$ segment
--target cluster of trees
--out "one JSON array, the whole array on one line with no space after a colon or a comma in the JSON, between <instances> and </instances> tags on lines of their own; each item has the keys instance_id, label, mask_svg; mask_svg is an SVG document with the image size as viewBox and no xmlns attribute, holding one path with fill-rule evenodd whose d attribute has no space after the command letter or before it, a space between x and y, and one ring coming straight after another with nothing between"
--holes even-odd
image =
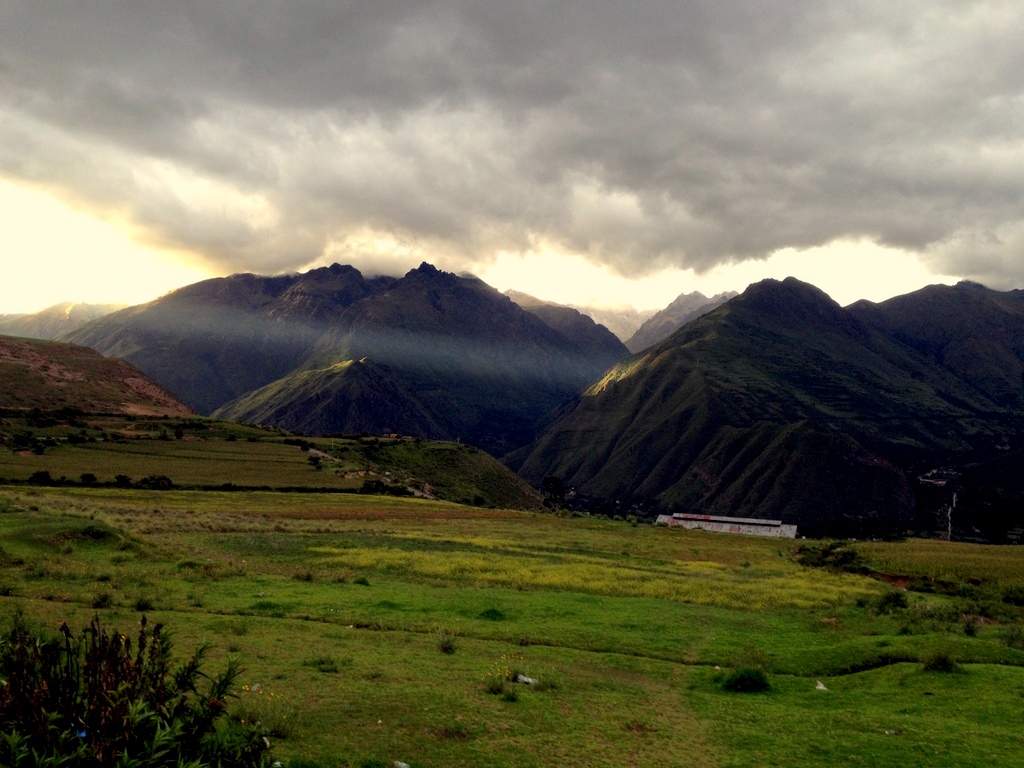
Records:
<instances>
[{"instance_id":1,"label":"cluster of trees","mask_svg":"<svg viewBox=\"0 0 1024 768\"><path fill-rule=\"evenodd\" d=\"M30 475L26 483L33 485L59 486L64 485L97 486L102 485L123 488L137 488L149 490L169 490L175 487L173 482L169 477L162 475L148 475L135 483L129 475L119 474L115 475L113 482L101 483L95 474L90 472L83 473L78 481L70 480L66 477L54 478L48 470L38 470Z\"/></svg>"}]
</instances>

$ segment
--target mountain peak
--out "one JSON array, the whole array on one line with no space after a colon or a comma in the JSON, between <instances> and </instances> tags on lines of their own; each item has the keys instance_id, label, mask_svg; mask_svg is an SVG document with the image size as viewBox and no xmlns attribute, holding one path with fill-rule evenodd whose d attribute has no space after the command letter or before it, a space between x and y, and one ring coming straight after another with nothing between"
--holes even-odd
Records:
<instances>
[{"instance_id":1,"label":"mountain peak","mask_svg":"<svg viewBox=\"0 0 1024 768\"><path fill-rule=\"evenodd\" d=\"M408 272L406 277L411 277L415 275L431 276L435 276L448 274L439 270L431 264L423 261L420 266Z\"/></svg>"},{"instance_id":2,"label":"mountain peak","mask_svg":"<svg viewBox=\"0 0 1024 768\"><path fill-rule=\"evenodd\" d=\"M738 297L734 300L734 306L746 308L761 314L802 322L820 322L824 320L835 322L844 322L849 320L841 306L821 289L792 277L788 277L783 280L767 279L752 284Z\"/></svg>"},{"instance_id":3,"label":"mountain peak","mask_svg":"<svg viewBox=\"0 0 1024 768\"><path fill-rule=\"evenodd\" d=\"M969 280L962 280L956 283L955 288L966 290L971 290L983 292L987 292L991 289L981 283Z\"/></svg>"}]
</instances>

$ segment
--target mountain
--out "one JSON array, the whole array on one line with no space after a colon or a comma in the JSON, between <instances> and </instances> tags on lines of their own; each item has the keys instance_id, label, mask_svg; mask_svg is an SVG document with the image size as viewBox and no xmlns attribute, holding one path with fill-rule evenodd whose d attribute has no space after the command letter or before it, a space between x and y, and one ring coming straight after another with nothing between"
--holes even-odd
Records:
<instances>
[{"instance_id":1,"label":"mountain","mask_svg":"<svg viewBox=\"0 0 1024 768\"><path fill-rule=\"evenodd\" d=\"M647 319L625 343L627 348L635 354L663 339L689 322L719 306L735 296L737 292L723 292L709 298L698 292L681 294L666 307Z\"/></svg>"},{"instance_id":2,"label":"mountain","mask_svg":"<svg viewBox=\"0 0 1024 768\"><path fill-rule=\"evenodd\" d=\"M905 530L919 524L921 511L916 475L936 466L963 468L993 459L1016 443L1023 409L1021 385L1024 320L1019 292L1003 294L972 285L934 287L877 305L864 302L845 310L816 288L791 279L761 282L637 355L618 363L529 448L512 454L508 462L532 483L554 476L584 495L608 502L638 503L661 509L775 519L797 524L804 534L857 535Z\"/></svg>"},{"instance_id":3,"label":"mountain","mask_svg":"<svg viewBox=\"0 0 1024 768\"><path fill-rule=\"evenodd\" d=\"M576 394L628 352L618 340L583 318L555 328L476 278L455 276L425 264L403 276L366 279L351 266L335 265L296 275L270 277L239 275L196 283L148 304L123 310L91 323L65 338L131 361L203 413L274 425L310 434L387 429L397 433L443 439L461 439L499 455L531 440L541 418Z\"/></svg>"},{"instance_id":4,"label":"mountain","mask_svg":"<svg viewBox=\"0 0 1024 768\"><path fill-rule=\"evenodd\" d=\"M526 293L514 290L509 290L504 293L525 308L531 310L540 307L552 307L573 310L590 319L595 323L605 328L621 341L628 339L644 322L655 314L656 310L638 310L631 306L600 307L572 304L560 304L540 299Z\"/></svg>"},{"instance_id":5,"label":"mountain","mask_svg":"<svg viewBox=\"0 0 1024 768\"><path fill-rule=\"evenodd\" d=\"M965 280L954 287L937 285L878 304L862 301L850 306L850 313L867 326L888 334L964 381L981 394L1000 405L1016 409L1024 406L1024 324L1024 291L997 292Z\"/></svg>"},{"instance_id":6,"label":"mountain","mask_svg":"<svg viewBox=\"0 0 1024 768\"><path fill-rule=\"evenodd\" d=\"M518 291L506 291L505 295L521 307L541 319L544 323L575 343L582 349L592 351L595 355L607 357L614 356L613 362L627 355L629 351L609 329L598 323L587 314L571 307L542 300Z\"/></svg>"},{"instance_id":7,"label":"mountain","mask_svg":"<svg viewBox=\"0 0 1024 768\"><path fill-rule=\"evenodd\" d=\"M0 335L4 335L28 338L54 340L97 318L123 308L123 304L86 304L65 302L54 305L36 313L11 316L5 319L0 319Z\"/></svg>"},{"instance_id":8,"label":"mountain","mask_svg":"<svg viewBox=\"0 0 1024 768\"><path fill-rule=\"evenodd\" d=\"M217 417L226 420L273 425L293 432L308 433L310 424L315 424L317 432L379 435L396 433L400 424L405 436L424 438L447 431L402 379L387 367L364 360L345 360L325 368L297 370L216 410Z\"/></svg>"},{"instance_id":9,"label":"mountain","mask_svg":"<svg viewBox=\"0 0 1024 768\"><path fill-rule=\"evenodd\" d=\"M123 413L139 415L192 415L191 409L152 380L124 361L106 358L91 349L58 342L22 339L0 336L0 409L15 410L29 410L35 408L45 411L66 409L88 413Z\"/></svg>"},{"instance_id":10,"label":"mountain","mask_svg":"<svg viewBox=\"0 0 1024 768\"><path fill-rule=\"evenodd\" d=\"M624 342L631 337L642 324L657 312L649 309L638 310L631 306L609 307L597 307L571 304L565 305L590 317L596 322L606 327L618 338Z\"/></svg>"},{"instance_id":11,"label":"mountain","mask_svg":"<svg viewBox=\"0 0 1024 768\"><path fill-rule=\"evenodd\" d=\"M301 364L330 323L354 303L387 287L394 279L365 280L356 269L335 265L296 275L270 277L245 274L207 280L176 290L152 302L113 313L64 336L64 340L89 346L108 356L125 358L179 396L202 414L208 414L225 403L288 374Z\"/></svg>"}]
</instances>

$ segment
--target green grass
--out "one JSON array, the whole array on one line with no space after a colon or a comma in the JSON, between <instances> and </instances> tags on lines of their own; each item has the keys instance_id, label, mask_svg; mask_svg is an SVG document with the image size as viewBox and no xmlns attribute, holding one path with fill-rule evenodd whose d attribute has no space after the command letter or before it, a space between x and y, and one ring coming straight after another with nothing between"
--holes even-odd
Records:
<instances>
[{"instance_id":1,"label":"green grass","mask_svg":"<svg viewBox=\"0 0 1024 768\"><path fill-rule=\"evenodd\" d=\"M112 482L117 474L124 474L136 481L148 475L165 475L178 484L215 486L230 483L243 486L346 488L357 488L362 484L330 473L316 473L299 448L279 443L214 440L176 441L136 440L126 444L107 442L62 447L41 456L0 452L0 475L25 481L34 471L47 470L55 477L63 476L77 481L83 473L92 472L100 483Z\"/></svg>"},{"instance_id":2,"label":"green grass","mask_svg":"<svg viewBox=\"0 0 1024 768\"><path fill-rule=\"evenodd\" d=\"M0 481L29 482L38 473L47 473L55 484L84 484L87 476L93 485L112 485L120 475L135 485L147 478L166 478L177 487L200 488L228 486L285 490L362 492L369 484L399 495L415 495L477 506L540 509L542 497L492 457L471 446L406 438L331 437L311 441L281 432L202 418L159 418L103 416L60 417L50 412L35 419L29 416L11 416L0 420Z\"/></svg>"},{"instance_id":3,"label":"green grass","mask_svg":"<svg viewBox=\"0 0 1024 768\"><path fill-rule=\"evenodd\" d=\"M208 639L217 658L234 654L245 667L237 708L269 725L279 760L347 767L400 760L415 766L683 765L734 766L985 764L1013 764L1024 745L1014 717L1024 693L1024 653L1004 640L1024 608L1000 602L1003 617L979 621L972 636L962 629L970 595L907 592L906 608L884 598L893 588L872 578L798 565L795 542L628 525L624 522L483 509L426 500L338 495L61 488L0 490L0 613L21 607L31 620L52 628L64 620L83 626L98 611L108 623L131 630L140 606L171 629L181 651ZM1024 551L1007 548L972 561L973 548L908 542L862 547L873 568L898 561L906 577L941 572L947 560L971 564L966 576L996 586L1024 559ZM771 685L766 693L729 693L722 685L735 668L760 668ZM955 661L960 672L927 672L925 663L938 657ZM515 673L538 680L537 686L511 682Z\"/></svg>"}]
</instances>

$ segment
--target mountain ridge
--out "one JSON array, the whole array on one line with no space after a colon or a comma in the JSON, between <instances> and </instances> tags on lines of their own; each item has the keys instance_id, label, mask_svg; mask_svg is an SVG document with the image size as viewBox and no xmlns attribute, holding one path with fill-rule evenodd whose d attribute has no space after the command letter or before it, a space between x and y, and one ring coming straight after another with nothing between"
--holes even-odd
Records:
<instances>
[{"instance_id":1,"label":"mountain ridge","mask_svg":"<svg viewBox=\"0 0 1024 768\"><path fill-rule=\"evenodd\" d=\"M284 425L309 434L356 430L358 424L380 422L354 418L346 423L326 418L325 398L337 409L345 408L344 393L358 390L356 375L368 375L369 369L352 369L351 361L369 361L380 381L389 380L402 405L389 426L399 433L419 434L428 423L426 438L464 439L497 455L530 441L539 420L629 352L613 335L582 319L564 333L521 307L479 279L450 274L425 263L400 278L365 278L351 266L333 265L298 275L266 277L248 274L205 281L180 289L154 302L99 319L66 338L130 360L202 412ZM302 371L306 382L318 380L322 388L296 387L294 402L288 402L286 381Z\"/></svg>"},{"instance_id":2,"label":"mountain ridge","mask_svg":"<svg viewBox=\"0 0 1024 768\"><path fill-rule=\"evenodd\" d=\"M900 303L844 310L816 287L791 279L763 281L647 349L617 364L530 448L514 453L508 461L534 484L554 475L586 495L627 503L639 502L676 510L796 521L806 533L852 534L910 527L918 511L910 486L919 462L959 457L961 462L992 455L1016 433L1015 422L1022 414L1018 391L1003 397L975 385L985 372L976 370L975 382L957 367L943 366L886 324ZM951 329L956 326L954 306L964 298L939 289ZM974 334L1008 319L1005 312L978 321ZM986 288L978 300L998 305ZM1000 296L998 301L1016 307L1017 297Z\"/></svg>"},{"instance_id":3,"label":"mountain ridge","mask_svg":"<svg viewBox=\"0 0 1024 768\"><path fill-rule=\"evenodd\" d=\"M644 321L640 326L624 343L629 350L635 354L665 338L683 326L721 305L738 294L734 290L717 294L709 298L700 292L682 293L667 306Z\"/></svg>"},{"instance_id":4,"label":"mountain ridge","mask_svg":"<svg viewBox=\"0 0 1024 768\"><path fill-rule=\"evenodd\" d=\"M61 302L34 313L26 313L9 316L0 316L0 335L49 340L54 340L97 318L126 307L124 304L95 304L68 302Z\"/></svg>"}]
</instances>

